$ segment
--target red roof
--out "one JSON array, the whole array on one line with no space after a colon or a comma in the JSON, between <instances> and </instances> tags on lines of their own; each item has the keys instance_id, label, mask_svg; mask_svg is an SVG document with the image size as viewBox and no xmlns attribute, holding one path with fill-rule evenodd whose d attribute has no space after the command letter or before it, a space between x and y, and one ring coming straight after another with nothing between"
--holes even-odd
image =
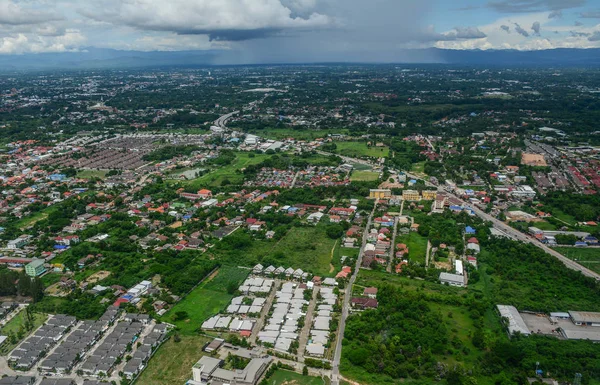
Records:
<instances>
[{"instance_id":1,"label":"red roof","mask_svg":"<svg viewBox=\"0 0 600 385\"><path fill-rule=\"evenodd\" d=\"M466 242L471 243L479 244L478 240L474 237L472 237Z\"/></svg>"}]
</instances>

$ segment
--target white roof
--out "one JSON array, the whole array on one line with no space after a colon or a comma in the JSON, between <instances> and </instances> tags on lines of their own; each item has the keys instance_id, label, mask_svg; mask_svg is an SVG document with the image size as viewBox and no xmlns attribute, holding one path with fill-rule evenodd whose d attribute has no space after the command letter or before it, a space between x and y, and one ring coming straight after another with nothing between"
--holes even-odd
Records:
<instances>
[{"instance_id":1,"label":"white roof","mask_svg":"<svg viewBox=\"0 0 600 385\"><path fill-rule=\"evenodd\" d=\"M312 344L308 344L306 348L306 352L311 355L315 355L320 356L324 355L325 350L324 346L320 343L310 343Z\"/></svg>"},{"instance_id":2,"label":"white roof","mask_svg":"<svg viewBox=\"0 0 600 385\"><path fill-rule=\"evenodd\" d=\"M519 332L524 335L529 335L530 331L518 311L514 306L506 305L497 305L498 310L501 316L502 317L508 319L509 324L508 327L510 334L514 334L515 332Z\"/></svg>"}]
</instances>

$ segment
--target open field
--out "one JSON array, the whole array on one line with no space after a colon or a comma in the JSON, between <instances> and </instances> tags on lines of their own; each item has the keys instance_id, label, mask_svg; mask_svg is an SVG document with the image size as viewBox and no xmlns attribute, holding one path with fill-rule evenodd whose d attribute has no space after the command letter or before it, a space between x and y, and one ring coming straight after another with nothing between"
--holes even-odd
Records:
<instances>
[{"instance_id":1,"label":"open field","mask_svg":"<svg viewBox=\"0 0 600 385\"><path fill-rule=\"evenodd\" d=\"M82 170L78 172L76 176L79 178L88 179L97 178L104 179L109 171L103 170Z\"/></svg>"},{"instance_id":2,"label":"open field","mask_svg":"<svg viewBox=\"0 0 600 385\"><path fill-rule=\"evenodd\" d=\"M265 267L269 265L298 268L316 275L325 276L331 276L330 269L331 253L336 241L327 236L325 230L326 225L322 224L317 226L293 227L280 241L252 240L247 243L243 249L236 248L222 249L215 248L209 252L217 259L229 264L252 266L260 261ZM250 236L247 236L246 240L250 241Z\"/></svg>"},{"instance_id":3,"label":"open field","mask_svg":"<svg viewBox=\"0 0 600 385\"><path fill-rule=\"evenodd\" d=\"M596 247L581 248L575 247L555 247L554 249L562 254L568 258L576 261L581 265L594 271L600 273L600 248Z\"/></svg>"},{"instance_id":4,"label":"open field","mask_svg":"<svg viewBox=\"0 0 600 385\"><path fill-rule=\"evenodd\" d=\"M228 181L235 184L242 184L244 177L241 170L250 165L258 164L265 160L270 155L262 154L246 153L238 152L235 159L229 166L219 167L196 179L190 180L187 184L198 190L202 188L221 186L224 181Z\"/></svg>"},{"instance_id":5,"label":"open field","mask_svg":"<svg viewBox=\"0 0 600 385\"><path fill-rule=\"evenodd\" d=\"M365 181L369 182L371 181L375 181L379 179L379 173L375 172L367 171L353 171L351 177L351 181Z\"/></svg>"},{"instance_id":6,"label":"open field","mask_svg":"<svg viewBox=\"0 0 600 385\"><path fill-rule=\"evenodd\" d=\"M44 323L48 317L46 314L33 312L32 315L33 320L32 325L33 326L32 330L28 332L24 329L24 325L26 322L26 311L23 310L9 321L5 326L0 329L0 335L10 336L12 333L16 336L18 340L15 344L11 344L10 338L3 344L0 350L0 354L4 354L9 352L28 335ZM23 333L21 338L19 338L19 334L20 330Z\"/></svg>"},{"instance_id":7,"label":"open field","mask_svg":"<svg viewBox=\"0 0 600 385\"><path fill-rule=\"evenodd\" d=\"M308 376L304 376L295 372L284 370L279 369L268 379L267 384L270 385L329 385L331 381L327 378L321 379L323 378Z\"/></svg>"},{"instance_id":8,"label":"open field","mask_svg":"<svg viewBox=\"0 0 600 385\"><path fill-rule=\"evenodd\" d=\"M312 140L326 137L330 134L340 134L344 135L348 134L348 130L318 130L302 128L297 130L285 128L281 129L277 128L267 128L259 130L250 130L246 132L270 139L280 139L293 138L297 140Z\"/></svg>"},{"instance_id":9,"label":"open field","mask_svg":"<svg viewBox=\"0 0 600 385\"><path fill-rule=\"evenodd\" d=\"M216 276L210 277L196 288L162 317L162 321L173 323L180 329L180 333L184 335L195 335L202 322L216 314L228 305L233 296L226 291L229 284L239 286L247 276L250 271L234 267L223 266L217 271ZM174 321L173 317L176 313L182 311L187 313L187 318L179 321Z\"/></svg>"},{"instance_id":10,"label":"open field","mask_svg":"<svg viewBox=\"0 0 600 385\"><path fill-rule=\"evenodd\" d=\"M421 264L425 264L427 245L427 239L422 236L416 232L411 231L408 235L397 236L396 240L396 244L404 243L408 246L409 250L408 257L410 261Z\"/></svg>"},{"instance_id":11,"label":"open field","mask_svg":"<svg viewBox=\"0 0 600 385\"><path fill-rule=\"evenodd\" d=\"M367 157L385 157L389 156L389 147L386 146L382 147L377 147L373 146L369 147L365 142L345 142L334 142L337 148L335 152L341 155L345 156L358 158L366 156Z\"/></svg>"},{"instance_id":12,"label":"open field","mask_svg":"<svg viewBox=\"0 0 600 385\"><path fill-rule=\"evenodd\" d=\"M412 172L422 174L424 173L425 162L424 161L422 162L418 162L413 164L412 167Z\"/></svg>"},{"instance_id":13,"label":"open field","mask_svg":"<svg viewBox=\"0 0 600 385\"><path fill-rule=\"evenodd\" d=\"M136 382L136 384L145 385L160 385L183 384L192 377L192 367L205 353L201 350L211 339L206 337L198 336L181 336L180 342L176 342L171 338L162 345L148 363L146 368Z\"/></svg>"}]
</instances>

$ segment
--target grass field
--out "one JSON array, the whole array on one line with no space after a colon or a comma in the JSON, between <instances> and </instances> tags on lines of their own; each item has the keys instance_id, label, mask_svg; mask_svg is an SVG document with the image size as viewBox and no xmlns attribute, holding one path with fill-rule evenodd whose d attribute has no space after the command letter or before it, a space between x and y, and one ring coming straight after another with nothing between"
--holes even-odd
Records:
<instances>
[{"instance_id":1,"label":"grass field","mask_svg":"<svg viewBox=\"0 0 600 385\"><path fill-rule=\"evenodd\" d=\"M270 139L280 139L293 138L297 140L313 140L319 138L323 138L330 134L340 134L344 135L348 134L348 130L325 130L303 129L299 130L291 129L266 128L261 130L251 130L246 132Z\"/></svg>"},{"instance_id":2,"label":"grass field","mask_svg":"<svg viewBox=\"0 0 600 385\"><path fill-rule=\"evenodd\" d=\"M304 376L295 372L288 371L279 369L267 380L267 385L329 385L330 383L329 377L323 379L318 377Z\"/></svg>"},{"instance_id":3,"label":"grass field","mask_svg":"<svg viewBox=\"0 0 600 385\"><path fill-rule=\"evenodd\" d=\"M190 180L187 184L198 190L207 187L217 187L222 185L223 181L228 180L232 183L239 184L243 181L244 177L241 170L247 167L247 166L260 163L270 156L265 154L258 154L241 152L236 154L235 160L229 165L217 168L197 179Z\"/></svg>"},{"instance_id":4,"label":"grass field","mask_svg":"<svg viewBox=\"0 0 600 385\"><path fill-rule=\"evenodd\" d=\"M322 224L315 227L311 226L303 227L293 227L280 241L266 241L254 240L250 246L241 251L236 249L228 250L220 250L216 248L210 252L213 256L227 264L240 264L251 266L259 262L266 266L270 264L280 266L298 268L316 275L329 276L331 253L336 241L327 236L325 230L326 225Z\"/></svg>"},{"instance_id":5,"label":"grass field","mask_svg":"<svg viewBox=\"0 0 600 385\"><path fill-rule=\"evenodd\" d=\"M368 182L373 181L377 181L379 178L379 173L368 171L353 171L351 177L351 181L366 181Z\"/></svg>"},{"instance_id":6,"label":"grass field","mask_svg":"<svg viewBox=\"0 0 600 385\"><path fill-rule=\"evenodd\" d=\"M26 317L26 313L23 309L19 314L10 320L5 326L0 329L0 335L8 336L13 332L16 336L19 332L19 331L25 323ZM33 319L33 329L29 332L25 332L23 339L32 332L34 331L46 321L48 315L41 313L32 313ZM4 354L10 352L17 344L21 342L22 339L13 344L12 345L8 339L2 346L0 350L0 354Z\"/></svg>"},{"instance_id":7,"label":"grass field","mask_svg":"<svg viewBox=\"0 0 600 385\"><path fill-rule=\"evenodd\" d=\"M368 147L365 142L334 142L337 147L335 152L341 155L345 156L358 158L366 156L367 157L389 157L389 149L387 146L383 147Z\"/></svg>"},{"instance_id":8,"label":"grass field","mask_svg":"<svg viewBox=\"0 0 600 385\"><path fill-rule=\"evenodd\" d=\"M574 260L581 265L594 271L600 273L600 248L594 247L583 248L569 247L556 247L554 249L568 258Z\"/></svg>"},{"instance_id":9,"label":"grass field","mask_svg":"<svg viewBox=\"0 0 600 385\"><path fill-rule=\"evenodd\" d=\"M425 162L417 162L419 163L414 163L412 166L412 172L417 173L423 174L424 172Z\"/></svg>"},{"instance_id":10,"label":"grass field","mask_svg":"<svg viewBox=\"0 0 600 385\"><path fill-rule=\"evenodd\" d=\"M248 276L249 270L241 269L236 267L224 266L217 271L216 275L202 283L162 317L162 321L173 323L180 329L180 333L184 335L195 335L203 321L218 313L226 307L234 296L227 293L227 287L232 282L238 285ZM173 316L179 311L184 311L188 314L188 318L180 321L174 321Z\"/></svg>"},{"instance_id":11,"label":"grass field","mask_svg":"<svg viewBox=\"0 0 600 385\"><path fill-rule=\"evenodd\" d=\"M421 264L425 264L427 245L427 239L420 235L416 232L411 231L408 235L404 235L396 237L396 244L404 243L408 246L409 250L408 256L410 261Z\"/></svg>"},{"instance_id":12,"label":"grass field","mask_svg":"<svg viewBox=\"0 0 600 385\"><path fill-rule=\"evenodd\" d=\"M88 179L97 178L104 179L109 171L101 170L82 170L78 172L76 176L79 178Z\"/></svg>"},{"instance_id":13,"label":"grass field","mask_svg":"<svg viewBox=\"0 0 600 385\"><path fill-rule=\"evenodd\" d=\"M211 339L206 337L198 336L181 336L180 342L175 343L173 338L166 341L149 361L146 368L136 382L136 384L145 385L160 385L183 384L191 377L192 366L205 354L202 349Z\"/></svg>"},{"instance_id":14,"label":"grass field","mask_svg":"<svg viewBox=\"0 0 600 385\"><path fill-rule=\"evenodd\" d=\"M16 227L20 229L25 229L33 225L38 222L48 218L49 214L56 208L50 207L32 215L19 220L15 224Z\"/></svg>"}]
</instances>

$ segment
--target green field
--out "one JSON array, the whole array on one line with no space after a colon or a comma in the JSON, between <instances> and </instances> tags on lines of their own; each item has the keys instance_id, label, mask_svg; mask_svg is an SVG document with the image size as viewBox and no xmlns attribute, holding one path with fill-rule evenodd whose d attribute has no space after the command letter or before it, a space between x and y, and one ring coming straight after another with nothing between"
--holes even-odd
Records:
<instances>
[{"instance_id":1,"label":"green field","mask_svg":"<svg viewBox=\"0 0 600 385\"><path fill-rule=\"evenodd\" d=\"M422 174L424 173L425 162L424 161L422 162L418 162L413 164L412 167L412 172Z\"/></svg>"},{"instance_id":2,"label":"green field","mask_svg":"<svg viewBox=\"0 0 600 385\"><path fill-rule=\"evenodd\" d=\"M247 166L261 163L271 155L241 152L236 154L236 158L232 163L226 166L217 168L199 178L186 182L187 185L191 185L196 190L209 187L217 187L222 185L223 181L227 180L234 184L240 184L244 181L244 176L241 170L247 167Z\"/></svg>"},{"instance_id":3,"label":"green field","mask_svg":"<svg viewBox=\"0 0 600 385\"><path fill-rule=\"evenodd\" d=\"M211 339L206 337L198 336L181 336L180 342L174 342L174 337L164 343L150 360L146 368L135 383L142 385L160 385L183 384L192 376L192 367L205 353L201 350Z\"/></svg>"},{"instance_id":4,"label":"green field","mask_svg":"<svg viewBox=\"0 0 600 385\"><path fill-rule=\"evenodd\" d=\"M109 171L101 170L82 170L78 172L76 176L79 178L86 179L98 178L103 179L105 178L108 172Z\"/></svg>"},{"instance_id":5,"label":"green field","mask_svg":"<svg viewBox=\"0 0 600 385\"><path fill-rule=\"evenodd\" d=\"M594 271L600 273L600 248L592 247L585 248L569 247L555 247L554 249L568 258L574 260L581 265Z\"/></svg>"},{"instance_id":6,"label":"green field","mask_svg":"<svg viewBox=\"0 0 600 385\"><path fill-rule=\"evenodd\" d=\"M423 265L425 264L427 245L427 239L416 232L411 231L408 235L397 236L396 240L396 244L404 243L408 246L409 250L408 258L411 262L418 263Z\"/></svg>"},{"instance_id":7,"label":"green field","mask_svg":"<svg viewBox=\"0 0 600 385\"><path fill-rule=\"evenodd\" d=\"M279 369L267 380L267 385L329 385L330 381L328 377L323 378L307 376L304 376L295 372Z\"/></svg>"},{"instance_id":8,"label":"green field","mask_svg":"<svg viewBox=\"0 0 600 385\"><path fill-rule=\"evenodd\" d=\"M163 316L161 319L165 322L173 323L180 329L180 333L184 335L196 335L203 321L218 313L226 307L234 296L227 293L227 287L231 284L239 285L249 275L249 270L237 268L238 267L223 266L217 271L216 275L208 278ZM173 316L179 311L186 311L188 318L177 321L173 321Z\"/></svg>"},{"instance_id":9,"label":"green field","mask_svg":"<svg viewBox=\"0 0 600 385\"><path fill-rule=\"evenodd\" d=\"M345 142L334 142L337 148L335 152L339 154L344 156L357 158L364 157L389 157L389 147L377 147L373 146L369 147L365 142Z\"/></svg>"},{"instance_id":10,"label":"green field","mask_svg":"<svg viewBox=\"0 0 600 385\"><path fill-rule=\"evenodd\" d=\"M48 315L41 313L32 313L33 320L32 325L33 326L32 330L28 332L23 329L26 321L26 314L25 310L23 310L9 321L5 326L0 329L0 335L8 336L12 333L16 336L18 340L15 344L11 344L10 340L7 340L0 350L0 354L4 354L9 352L23 339L33 331L34 331L46 321ZM18 335L21 330L23 338L19 339Z\"/></svg>"},{"instance_id":11,"label":"green field","mask_svg":"<svg viewBox=\"0 0 600 385\"><path fill-rule=\"evenodd\" d=\"M372 181L377 181L379 178L379 173L375 172L367 171L353 171L351 177L351 181L358 181L356 182L365 181L369 182Z\"/></svg>"},{"instance_id":12,"label":"green field","mask_svg":"<svg viewBox=\"0 0 600 385\"><path fill-rule=\"evenodd\" d=\"M348 134L348 130L317 130L304 128L300 129L276 128L266 128L259 130L249 130L248 133L271 139L277 139L279 140L289 138L293 138L297 140L313 140L319 138L324 138L331 134L339 134L344 135Z\"/></svg>"},{"instance_id":13,"label":"green field","mask_svg":"<svg viewBox=\"0 0 600 385\"><path fill-rule=\"evenodd\" d=\"M242 249L235 248L227 249L220 249L216 247L208 253L227 264L251 266L259 262L265 266L269 265L298 268L316 275L327 276L334 275L330 272L330 263L332 259L332 250L335 244L336 240L329 238L326 234L324 223L317 226L292 227L280 241L252 240ZM240 233L240 236L250 240L249 236Z\"/></svg>"}]
</instances>

